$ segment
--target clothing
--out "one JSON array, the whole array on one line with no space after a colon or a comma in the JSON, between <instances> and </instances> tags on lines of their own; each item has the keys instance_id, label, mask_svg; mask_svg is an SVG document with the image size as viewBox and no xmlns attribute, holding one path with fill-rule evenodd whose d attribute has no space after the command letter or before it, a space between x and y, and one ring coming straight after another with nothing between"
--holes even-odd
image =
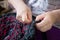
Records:
<instances>
[{"instance_id":1,"label":"clothing","mask_svg":"<svg viewBox=\"0 0 60 40\"><path fill-rule=\"evenodd\" d=\"M52 27L48 32L47 30L46 35L47 39L45 40L60 40L60 29L57 28L53 26ZM36 36L35 40L43 40L42 33L41 32L37 30L36 32Z\"/></svg>"},{"instance_id":2,"label":"clothing","mask_svg":"<svg viewBox=\"0 0 60 40\"><path fill-rule=\"evenodd\" d=\"M53 26L52 29L46 32L47 40L60 40L60 29L57 28Z\"/></svg>"},{"instance_id":3,"label":"clothing","mask_svg":"<svg viewBox=\"0 0 60 40\"><path fill-rule=\"evenodd\" d=\"M54 10L60 9L60 0L26 0L26 2L25 3L31 8L32 12L33 15L36 16L42 14L42 13ZM57 22L53 25L56 27L60 29L60 22Z\"/></svg>"},{"instance_id":4,"label":"clothing","mask_svg":"<svg viewBox=\"0 0 60 40\"><path fill-rule=\"evenodd\" d=\"M60 0L28 0L30 1L26 0L27 1L27 5L31 7L32 11L32 13L38 15L44 12L51 11L56 9L60 9Z\"/></svg>"},{"instance_id":5,"label":"clothing","mask_svg":"<svg viewBox=\"0 0 60 40\"><path fill-rule=\"evenodd\" d=\"M34 20L31 24L27 24L20 22L17 20L16 20L15 16L17 15L14 13L6 13L8 14L4 14L0 15L0 40L34 40L35 29L34 24L35 21Z\"/></svg>"}]
</instances>

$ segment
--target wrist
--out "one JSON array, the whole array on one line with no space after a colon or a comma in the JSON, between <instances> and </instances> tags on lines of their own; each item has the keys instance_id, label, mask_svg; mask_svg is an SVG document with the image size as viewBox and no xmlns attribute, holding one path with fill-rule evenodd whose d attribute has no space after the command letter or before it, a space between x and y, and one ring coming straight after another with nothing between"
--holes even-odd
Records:
<instances>
[{"instance_id":1,"label":"wrist","mask_svg":"<svg viewBox=\"0 0 60 40\"><path fill-rule=\"evenodd\" d=\"M18 6L20 6L25 3L24 2L23 0L8 0L8 2L16 9L20 7Z\"/></svg>"},{"instance_id":2,"label":"wrist","mask_svg":"<svg viewBox=\"0 0 60 40\"><path fill-rule=\"evenodd\" d=\"M58 21L60 21L60 10L59 9L57 10L52 11L52 16L55 21L55 23Z\"/></svg>"},{"instance_id":3,"label":"wrist","mask_svg":"<svg viewBox=\"0 0 60 40\"><path fill-rule=\"evenodd\" d=\"M56 10L56 14L55 12L56 16L56 23L57 21L60 22L60 9Z\"/></svg>"}]
</instances>

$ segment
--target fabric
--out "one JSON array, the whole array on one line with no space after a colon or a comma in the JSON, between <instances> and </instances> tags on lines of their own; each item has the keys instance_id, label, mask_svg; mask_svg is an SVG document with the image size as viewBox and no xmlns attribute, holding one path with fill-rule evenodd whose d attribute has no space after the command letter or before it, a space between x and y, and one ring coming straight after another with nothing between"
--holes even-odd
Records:
<instances>
[{"instance_id":1,"label":"fabric","mask_svg":"<svg viewBox=\"0 0 60 40\"><path fill-rule=\"evenodd\" d=\"M44 36L48 38L46 39L45 39L41 36L43 36L41 32L38 30L36 32L37 36L36 34L37 37L34 39L39 40L60 40L60 29L56 28L57 27L52 26L52 29L51 29L44 34L47 36Z\"/></svg>"},{"instance_id":2,"label":"fabric","mask_svg":"<svg viewBox=\"0 0 60 40\"><path fill-rule=\"evenodd\" d=\"M47 40L60 40L60 29L57 28L53 26L52 29L46 32Z\"/></svg>"},{"instance_id":3,"label":"fabric","mask_svg":"<svg viewBox=\"0 0 60 40\"><path fill-rule=\"evenodd\" d=\"M17 15L14 13L9 13L7 14L2 14L2 16L0 16L0 40L33 40L34 38L35 29L34 26L34 21L30 24L25 24L21 22L20 22L17 20L16 20L15 16Z\"/></svg>"},{"instance_id":4,"label":"fabric","mask_svg":"<svg viewBox=\"0 0 60 40\"><path fill-rule=\"evenodd\" d=\"M26 0L26 2L25 3L29 6L31 7L33 15L34 13L36 17L38 15L45 12L50 11L57 9L60 9L60 0Z\"/></svg>"},{"instance_id":5,"label":"fabric","mask_svg":"<svg viewBox=\"0 0 60 40\"><path fill-rule=\"evenodd\" d=\"M26 2L25 2L31 9L34 16L36 16L44 12L45 12L45 11L47 8L48 4L48 0L26 0Z\"/></svg>"},{"instance_id":6,"label":"fabric","mask_svg":"<svg viewBox=\"0 0 60 40\"><path fill-rule=\"evenodd\" d=\"M42 32L36 29L35 36L35 40L43 40L44 38L42 36Z\"/></svg>"}]
</instances>

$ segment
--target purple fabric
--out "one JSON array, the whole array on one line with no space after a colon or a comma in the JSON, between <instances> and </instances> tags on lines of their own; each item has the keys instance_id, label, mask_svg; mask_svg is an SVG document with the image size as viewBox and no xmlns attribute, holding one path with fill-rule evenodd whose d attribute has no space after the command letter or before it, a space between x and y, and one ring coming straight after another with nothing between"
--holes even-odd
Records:
<instances>
[{"instance_id":1,"label":"purple fabric","mask_svg":"<svg viewBox=\"0 0 60 40\"><path fill-rule=\"evenodd\" d=\"M53 26L52 29L46 32L47 40L60 40L60 29L57 28ZM35 40L42 40L43 39L40 31L36 30L36 36Z\"/></svg>"},{"instance_id":2,"label":"purple fabric","mask_svg":"<svg viewBox=\"0 0 60 40\"><path fill-rule=\"evenodd\" d=\"M36 40L42 40L42 36L40 31L38 30L36 30L35 39Z\"/></svg>"},{"instance_id":3,"label":"purple fabric","mask_svg":"<svg viewBox=\"0 0 60 40\"><path fill-rule=\"evenodd\" d=\"M46 32L47 36L47 39L50 40L60 40L60 29L56 28L57 27L52 27L52 29Z\"/></svg>"}]
</instances>

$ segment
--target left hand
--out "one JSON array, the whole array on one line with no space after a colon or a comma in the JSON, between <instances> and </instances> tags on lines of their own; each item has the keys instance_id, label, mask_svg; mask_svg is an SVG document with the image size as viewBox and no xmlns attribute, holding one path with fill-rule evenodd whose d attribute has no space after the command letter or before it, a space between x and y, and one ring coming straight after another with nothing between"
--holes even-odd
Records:
<instances>
[{"instance_id":1,"label":"left hand","mask_svg":"<svg viewBox=\"0 0 60 40\"><path fill-rule=\"evenodd\" d=\"M51 29L53 24L56 22L56 18L57 18L56 14L55 13L53 10L52 12L47 12L40 15L39 15L36 17L36 21L38 21L38 20L42 20L41 22L38 23L36 23L36 26L38 30L42 31L42 32L45 32ZM43 19L43 20L42 20Z\"/></svg>"}]
</instances>

